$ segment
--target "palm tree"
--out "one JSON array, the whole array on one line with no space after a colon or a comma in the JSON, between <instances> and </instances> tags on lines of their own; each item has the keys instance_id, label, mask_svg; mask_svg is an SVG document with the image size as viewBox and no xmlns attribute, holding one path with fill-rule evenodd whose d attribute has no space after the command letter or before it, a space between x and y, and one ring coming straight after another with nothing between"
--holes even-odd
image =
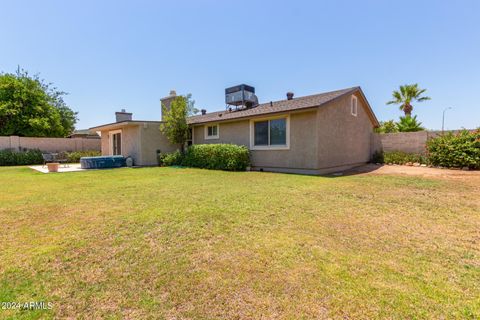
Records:
<instances>
[{"instance_id":1,"label":"palm tree","mask_svg":"<svg viewBox=\"0 0 480 320\"><path fill-rule=\"evenodd\" d=\"M413 107L411 103L414 101L420 102L432 99L427 96L421 96L427 89L420 89L416 83L412 85L404 85L400 86L400 91L393 91L392 94L394 100L387 102L387 105L394 104L400 104L400 110L404 111L406 117L410 117Z\"/></svg>"},{"instance_id":2,"label":"palm tree","mask_svg":"<svg viewBox=\"0 0 480 320\"><path fill-rule=\"evenodd\" d=\"M410 116L400 117L400 122L396 123L397 129L399 132L413 132L422 131L426 129L423 127L421 122L417 121L417 117L416 115L412 117Z\"/></svg>"}]
</instances>

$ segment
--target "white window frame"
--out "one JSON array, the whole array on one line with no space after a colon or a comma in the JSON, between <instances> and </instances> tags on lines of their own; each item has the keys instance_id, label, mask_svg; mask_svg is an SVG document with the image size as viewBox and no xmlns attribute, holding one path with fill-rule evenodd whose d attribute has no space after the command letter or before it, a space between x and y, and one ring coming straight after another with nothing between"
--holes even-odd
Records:
<instances>
[{"instance_id":1,"label":"white window frame","mask_svg":"<svg viewBox=\"0 0 480 320\"><path fill-rule=\"evenodd\" d=\"M356 117L358 113L358 98L354 95L352 95L351 100L351 115L355 116Z\"/></svg>"},{"instance_id":2,"label":"white window frame","mask_svg":"<svg viewBox=\"0 0 480 320\"><path fill-rule=\"evenodd\" d=\"M250 150L290 150L290 114L287 115L273 116L272 117L258 118L250 119ZM255 128L254 127L255 122L258 122L271 120L275 120L278 119L286 119L286 145L277 145L259 146L255 146L254 143L255 134L254 133ZM269 134L268 141L270 141L270 127L269 125L268 136Z\"/></svg>"},{"instance_id":3,"label":"white window frame","mask_svg":"<svg viewBox=\"0 0 480 320\"><path fill-rule=\"evenodd\" d=\"M220 132L220 127L218 123L213 123L211 124L205 124L204 127L204 139L207 140L219 139ZM208 135L208 127L213 127L216 126L217 128L217 135L211 136Z\"/></svg>"},{"instance_id":4,"label":"white window frame","mask_svg":"<svg viewBox=\"0 0 480 320\"><path fill-rule=\"evenodd\" d=\"M123 155L124 149L124 143L123 134L121 129L117 130L113 130L108 132L109 144L109 154L112 155L113 155L113 135L116 134L120 133L121 137L121 152Z\"/></svg>"}]
</instances>

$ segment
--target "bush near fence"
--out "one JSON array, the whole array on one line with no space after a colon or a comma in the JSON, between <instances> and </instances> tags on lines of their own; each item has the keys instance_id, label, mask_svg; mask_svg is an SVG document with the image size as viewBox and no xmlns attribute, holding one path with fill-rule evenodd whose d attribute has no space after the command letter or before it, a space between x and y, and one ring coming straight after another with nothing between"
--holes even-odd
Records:
<instances>
[{"instance_id":1,"label":"bush near fence","mask_svg":"<svg viewBox=\"0 0 480 320\"><path fill-rule=\"evenodd\" d=\"M9 166L30 165L34 165L43 164L43 159L41 150L27 150L23 151L5 150L0 150L0 166ZM81 157L92 156L98 156L102 154L98 151L80 151L78 152L65 152L65 157L66 155L68 163L78 163Z\"/></svg>"},{"instance_id":2,"label":"bush near fence","mask_svg":"<svg viewBox=\"0 0 480 320\"><path fill-rule=\"evenodd\" d=\"M0 166L8 166L25 165L29 165L42 164L43 162L42 152L38 150L30 150L19 152L11 150L0 150Z\"/></svg>"},{"instance_id":3,"label":"bush near fence","mask_svg":"<svg viewBox=\"0 0 480 320\"><path fill-rule=\"evenodd\" d=\"M81 157L86 157L101 156L101 151L91 150L89 151L84 151L68 152L66 153L67 157L69 163L79 163Z\"/></svg>"},{"instance_id":4,"label":"bush near fence","mask_svg":"<svg viewBox=\"0 0 480 320\"><path fill-rule=\"evenodd\" d=\"M427 155L430 165L448 167L467 167L471 169L480 169L480 128L475 131L470 131L464 130L457 133L448 133L428 140L426 145L427 151Z\"/></svg>"},{"instance_id":5,"label":"bush near fence","mask_svg":"<svg viewBox=\"0 0 480 320\"><path fill-rule=\"evenodd\" d=\"M372 162L377 163L397 164L402 165L410 163L428 164L428 160L426 156L420 154L401 152L403 151L393 151L389 152L375 152L372 158Z\"/></svg>"},{"instance_id":6,"label":"bush near fence","mask_svg":"<svg viewBox=\"0 0 480 320\"><path fill-rule=\"evenodd\" d=\"M372 162L377 163L398 164L417 163L450 168L459 168L480 169L480 129L472 131L466 130L455 132L450 132L433 137L428 139L426 143L426 154L410 153L399 151L375 152L372 158Z\"/></svg>"}]
</instances>

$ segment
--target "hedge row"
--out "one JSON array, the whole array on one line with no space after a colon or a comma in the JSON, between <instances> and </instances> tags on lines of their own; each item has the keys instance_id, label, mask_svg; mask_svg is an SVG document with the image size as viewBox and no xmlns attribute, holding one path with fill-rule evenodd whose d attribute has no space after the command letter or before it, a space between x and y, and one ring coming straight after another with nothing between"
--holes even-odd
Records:
<instances>
[{"instance_id":1,"label":"hedge row","mask_svg":"<svg viewBox=\"0 0 480 320\"><path fill-rule=\"evenodd\" d=\"M407 153L399 151L395 151L391 152L376 152L373 156L372 161L376 163L386 163L397 164L401 165L409 163L414 163L427 164L428 160L425 156L417 154Z\"/></svg>"},{"instance_id":2,"label":"hedge row","mask_svg":"<svg viewBox=\"0 0 480 320\"><path fill-rule=\"evenodd\" d=\"M41 164L43 163L42 152L38 150L30 150L21 152L17 152L9 150L0 150L0 166L28 165Z\"/></svg>"},{"instance_id":3,"label":"hedge row","mask_svg":"<svg viewBox=\"0 0 480 320\"><path fill-rule=\"evenodd\" d=\"M91 151L85 151L67 152L66 155L69 163L79 163L81 157L86 157L101 156L101 152L99 151L89 150Z\"/></svg>"},{"instance_id":4,"label":"hedge row","mask_svg":"<svg viewBox=\"0 0 480 320\"><path fill-rule=\"evenodd\" d=\"M39 164L43 164L42 152L38 150L31 150L23 151L19 152L10 150L0 150L0 166L32 165ZM81 151L77 152L65 152L65 155L69 163L78 163L81 157L92 156L98 156L102 154L98 151Z\"/></svg>"},{"instance_id":5,"label":"hedge row","mask_svg":"<svg viewBox=\"0 0 480 320\"><path fill-rule=\"evenodd\" d=\"M249 150L245 146L241 146L232 144L202 144L190 146L184 154L178 152L162 155L160 157L160 164L165 166L176 165L191 167L220 170L235 171L245 171L250 164Z\"/></svg>"}]
</instances>

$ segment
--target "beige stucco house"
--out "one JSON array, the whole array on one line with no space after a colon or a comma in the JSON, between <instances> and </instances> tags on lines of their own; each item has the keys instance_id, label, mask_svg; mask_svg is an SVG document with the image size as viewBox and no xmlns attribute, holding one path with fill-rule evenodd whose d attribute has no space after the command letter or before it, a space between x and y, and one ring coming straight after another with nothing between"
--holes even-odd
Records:
<instances>
[{"instance_id":1,"label":"beige stucco house","mask_svg":"<svg viewBox=\"0 0 480 320\"><path fill-rule=\"evenodd\" d=\"M378 122L360 87L355 87L336 91L295 98L290 95L284 100L260 104L254 107L208 113L204 112L188 119L192 133L191 144L222 143L230 143L247 146L251 152L252 170L258 170L310 174L320 174L343 170L369 162L372 154L372 133ZM101 133L103 155L121 154L132 157L136 165L156 165L157 151L168 152L176 150L179 146L172 145L158 129L162 121L134 121L128 112L117 113L117 122L89 129ZM171 102L176 96L173 90L168 97L161 99L162 108L169 108Z\"/></svg>"}]
</instances>

